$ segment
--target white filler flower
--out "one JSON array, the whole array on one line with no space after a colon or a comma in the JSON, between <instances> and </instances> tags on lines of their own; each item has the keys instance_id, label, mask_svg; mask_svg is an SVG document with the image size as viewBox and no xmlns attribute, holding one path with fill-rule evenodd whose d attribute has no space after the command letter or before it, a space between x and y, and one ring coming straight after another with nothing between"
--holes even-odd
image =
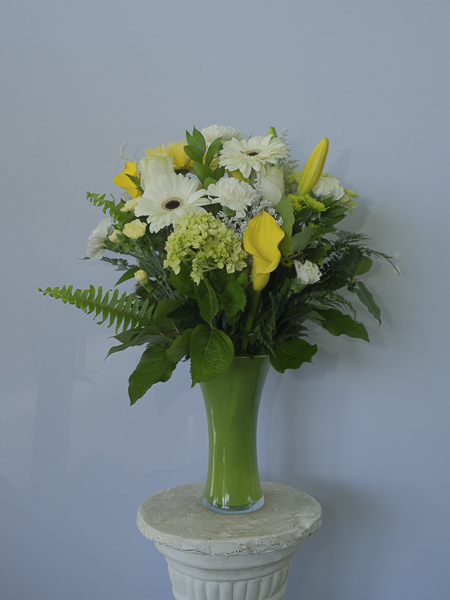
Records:
<instances>
[{"instance_id":1,"label":"white filler flower","mask_svg":"<svg viewBox=\"0 0 450 600\"><path fill-rule=\"evenodd\" d=\"M240 141L233 139L224 143L222 151L220 153L220 165L231 171L239 170L244 177L249 177L251 173L252 169L257 172L265 173L265 167L287 156L288 151L284 143L279 138L273 137L271 134L267 136L256 136L249 139Z\"/></svg>"},{"instance_id":2,"label":"white filler flower","mask_svg":"<svg viewBox=\"0 0 450 600\"><path fill-rule=\"evenodd\" d=\"M209 196L213 196L215 198L211 198L212 202L218 202L223 206L235 211L237 217L244 218L247 207L251 205L252 199L253 188L245 182L242 182L232 177L224 177L219 180L217 184L213 184L209 185L207 192Z\"/></svg>"},{"instance_id":3,"label":"white filler flower","mask_svg":"<svg viewBox=\"0 0 450 600\"><path fill-rule=\"evenodd\" d=\"M315 196L324 198L328 198L332 197L334 200L338 200L342 198L344 194L344 188L340 185L340 181L338 178L326 176L321 176L312 191Z\"/></svg>"},{"instance_id":4,"label":"white filler flower","mask_svg":"<svg viewBox=\"0 0 450 600\"><path fill-rule=\"evenodd\" d=\"M222 137L222 142L228 141L234 138L239 141L243 139L243 134L239 131L233 127L223 126L219 126L215 124L201 130L202 135L204 136L205 140L208 145L212 143L216 138Z\"/></svg>"},{"instance_id":5,"label":"white filler flower","mask_svg":"<svg viewBox=\"0 0 450 600\"><path fill-rule=\"evenodd\" d=\"M206 190L202 189L199 181L179 174L172 173L162 175L146 183L144 194L137 199L137 205L134 212L136 216L148 216L147 221L150 225L150 232L154 233L169 225L174 225L185 215L206 212L201 206L212 203L206 196Z\"/></svg>"},{"instance_id":6,"label":"white filler flower","mask_svg":"<svg viewBox=\"0 0 450 600\"><path fill-rule=\"evenodd\" d=\"M317 265L307 260L302 264L300 261L294 260L294 265L296 270L297 276L305 285L317 283L321 277L320 271Z\"/></svg>"},{"instance_id":7,"label":"white filler flower","mask_svg":"<svg viewBox=\"0 0 450 600\"><path fill-rule=\"evenodd\" d=\"M104 242L114 231L109 218L104 218L92 232L89 238L86 253L91 260L98 260L103 257L105 245Z\"/></svg>"}]
</instances>

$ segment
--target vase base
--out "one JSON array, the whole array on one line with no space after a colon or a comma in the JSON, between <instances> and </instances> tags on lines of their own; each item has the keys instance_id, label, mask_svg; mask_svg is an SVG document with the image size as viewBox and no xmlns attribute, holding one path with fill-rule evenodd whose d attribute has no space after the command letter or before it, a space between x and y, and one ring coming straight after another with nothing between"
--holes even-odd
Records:
<instances>
[{"instance_id":1,"label":"vase base","mask_svg":"<svg viewBox=\"0 0 450 600\"><path fill-rule=\"evenodd\" d=\"M215 505L205 498L203 498L203 506L210 511L215 512L221 514L244 514L253 512L258 510L263 507L264 503L264 495L257 501L249 505L238 506L228 507L217 506Z\"/></svg>"}]
</instances>

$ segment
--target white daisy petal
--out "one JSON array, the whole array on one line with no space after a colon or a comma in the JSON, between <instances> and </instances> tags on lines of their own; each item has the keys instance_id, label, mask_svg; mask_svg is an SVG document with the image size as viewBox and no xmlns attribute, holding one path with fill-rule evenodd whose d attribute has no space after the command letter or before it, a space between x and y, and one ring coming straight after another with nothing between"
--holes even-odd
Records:
<instances>
[{"instance_id":1,"label":"white daisy petal","mask_svg":"<svg viewBox=\"0 0 450 600\"><path fill-rule=\"evenodd\" d=\"M278 137L268 136L256 136L249 139L240 141L233 139L224 143L220 156L219 164L230 171L239 170L244 177L249 177L251 173L252 169L257 172L265 173L265 167L276 162L278 159L287 157L288 151L286 146Z\"/></svg>"},{"instance_id":2,"label":"white daisy petal","mask_svg":"<svg viewBox=\"0 0 450 600\"><path fill-rule=\"evenodd\" d=\"M206 196L206 190L202 189L198 180L178 174L162 175L147 184L143 195L137 199L138 201L135 211L135 216L148 216L147 221L150 225L150 232L156 232L168 225L175 225L185 214L195 214L206 211L201 207L211 203Z\"/></svg>"}]
</instances>

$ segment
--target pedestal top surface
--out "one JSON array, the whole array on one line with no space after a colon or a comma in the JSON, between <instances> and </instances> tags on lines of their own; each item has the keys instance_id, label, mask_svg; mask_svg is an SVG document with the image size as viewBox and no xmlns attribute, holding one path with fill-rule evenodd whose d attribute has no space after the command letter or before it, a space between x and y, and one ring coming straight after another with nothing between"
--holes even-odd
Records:
<instances>
[{"instance_id":1,"label":"pedestal top surface","mask_svg":"<svg viewBox=\"0 0 450 600\"><path fill-rule=\"evenodd\" d=\"M281 484L262 482L262 487L265 498L265 505L255 512L239 515L218 514L205 509L202 503L204 483L195 483L167 489L152 495L143 502L139 508L137 519L138 527L142 534L156 544L160 544L180 550L209 555L252 554L274 551L299 545L316 532L321 524L321 508L318 502L306 493Z\"/></svg>"}]
</instances>

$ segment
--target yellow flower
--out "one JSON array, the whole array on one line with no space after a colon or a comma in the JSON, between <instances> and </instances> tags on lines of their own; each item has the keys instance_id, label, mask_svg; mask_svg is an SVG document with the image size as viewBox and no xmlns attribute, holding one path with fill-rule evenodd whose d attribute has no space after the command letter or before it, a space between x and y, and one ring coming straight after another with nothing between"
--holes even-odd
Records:
<instances>
[{"instance_id":1,"label":"yellow flower","mask_svg":"<svg viewBox=\"0 0 450 600\"><path fill-rule=\"evenodd\" d=\"M137 200L133 198L132 200L127 201L124 205L120 210L122 212L134 212L135 209L137 205Z\"/></svg>"},{"instance_id":2,"label":"yellow flower","mask_svg":"<svg viewBox=\"0 0 450 600\"><path fill-rule=\"evenodd\" d=\"M245 250L249 253L253 255L252 280L254 290L258 292L262 290L268 283L270 272L274 271L280 262L281 256L278 246L285 234L274 218L263 210L259 215L251 220L244 232L243 241Z\"/></svg>"},{"instance_id":3,"label":"yellow flower","mask_svg":"<svg viewBox=\"0 0 450 600\"><path fill-rule=\"evenodd\" d=\"M146 272L143 270L139 270L134 273L134 276L139 283L144 283L148 280L148 276Z\"/></svg>"},{"instance_id":4,"label":"yellow flower","mask_svg":"<svg viewBox=\"0 0 450 600\"><path fill-rule=\"evenodd\" d=\"M128 237L132 239L137 239L144 236L146 231L146 224L142 222L138 219L136 219L130 223L125 224L124 228L122 233Z\"/></svg>"},{"instance_id":5,"label":"yellow flower","mask_svg":"<svg viewBox=\"0 0 450 600\"><path fill-rule=\"evenodd\" d=\"M128 175L135 177L140 177L137 170L136 163L132 162L127 162L123 171L121 174L117 174L114 178L114 183L120 187L121 187L133 197L131 198L136 198L142 195L142 192L138 190L136 184L132 182Z\"/></svg>"},{"instance_id":6,"label":"yellow flower","mask_svg":"<svg viewBox=\"0 0 450 600\"><path fill-rule=\"evenodd\" d=\"M120 235L122 232L120 230L114 229L113 233L110 235L108 237L109 240L114 243L119 243L119 239L117 237L118 232Z\"/></svg>"},{"instance_id":7,"label":"yellow flower","mask_svg":"<svg viewBox=\"0 0 450 600\"><path fill-rule=\"evenodd\" d=\"M167 150L164 145L149 149L145 150L147 157L156 156L160 154L166 154L169 156L174 158L174 169L177 171L189 171L193 161L188 157L184 151L184 146L186 145L186 141L184 140L179 143L167 143Z\"/></svg>"},{"instance_id":8,"label":"yellow flower","mask_svg":"<svg viewBox=\"0 0 450 600\"><path fill-rule=\"evenodd\" d=\"M313 189L320 177L321 177L328 151L329 143L328 138L323 138L316 147L310 156L302 172L299 183L297 195L301 196L307 194Z\"/></svg>"}]
</instances>

